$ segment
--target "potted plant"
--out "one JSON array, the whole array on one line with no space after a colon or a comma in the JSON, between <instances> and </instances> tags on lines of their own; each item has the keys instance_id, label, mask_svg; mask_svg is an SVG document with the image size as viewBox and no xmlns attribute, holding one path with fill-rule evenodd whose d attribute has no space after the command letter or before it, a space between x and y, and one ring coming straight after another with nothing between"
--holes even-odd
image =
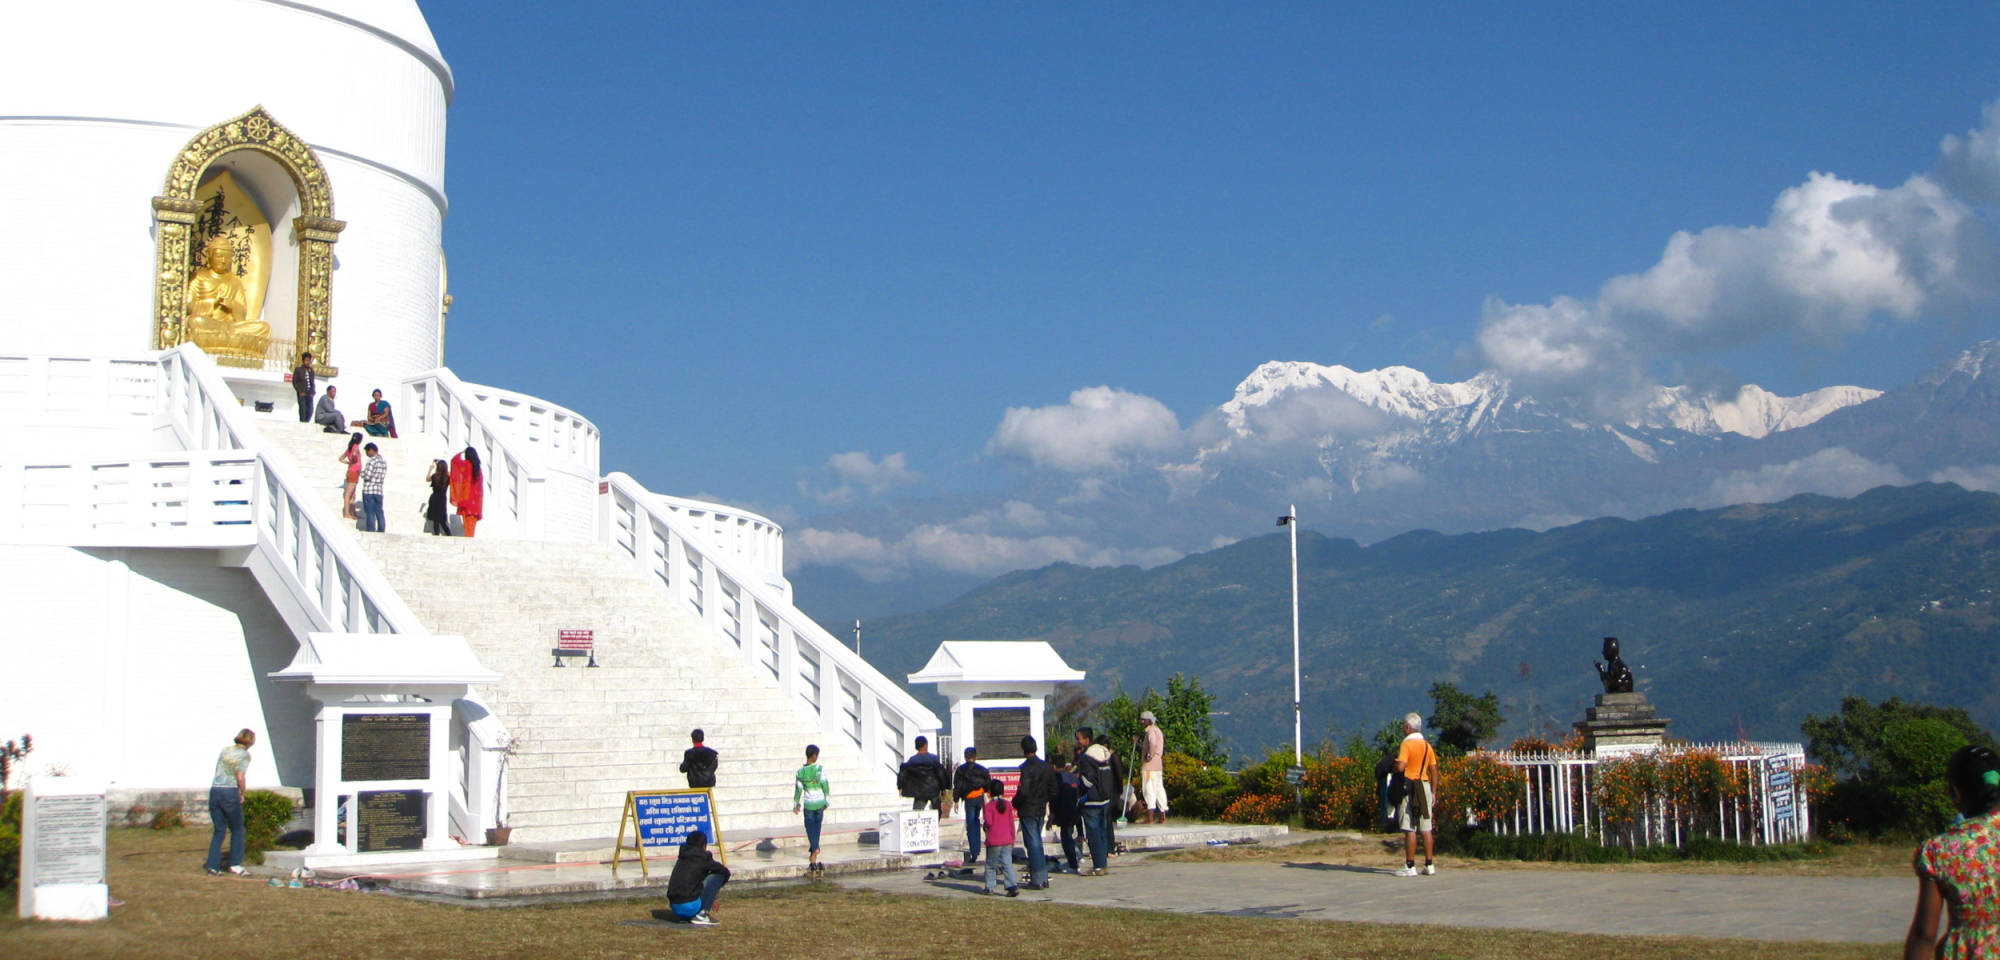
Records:
<instances>
[{"instance_id":1,"label":"potted plant","mask_svg":"<svg viewBox=\"0 0 2000 960\"><path fill-rule=\"evenodd\" d=\"M493 752L498 756L498 773L495 779L495 826L485 830L487 846L504 846L509 843L511 835L508 811L504 807L506 791L505 779L507 774L510 758L515 755L522 745L521 737L510 736L504 745Z\"/></svg>"}]
</instances>

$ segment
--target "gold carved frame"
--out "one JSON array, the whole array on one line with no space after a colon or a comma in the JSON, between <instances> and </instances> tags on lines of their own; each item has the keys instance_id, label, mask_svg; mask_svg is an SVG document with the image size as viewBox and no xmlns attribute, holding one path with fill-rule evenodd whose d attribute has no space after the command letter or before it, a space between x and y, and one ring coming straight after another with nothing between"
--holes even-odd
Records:
<instances>
[{"instance_id":1,"label":"gold carved frame","mask_svg":"<svg viewBox=\"0 0 2000 960\"><path fill-rule=\"evenodd\" d=\"M330 364L330 310L333 263L332 247L346 223L333 218L333 200L326 173L313 149L259 106L203 131L191 139L175 157L166 177L163 194L152 199L156 227L156 279L154 349L170 349L189 339L184 314L189 273L189 245L200 207L195 197L203 173L221 156L239 150L253 150L273 158L292 178L300 200L300 210L292 222L299 250L297 287L296 348L313 353L315 374L326 378L337 375L337 368ZM223 357L218 363L236 366L261 366L255 362Z\"/></svg>"}]
</instances>

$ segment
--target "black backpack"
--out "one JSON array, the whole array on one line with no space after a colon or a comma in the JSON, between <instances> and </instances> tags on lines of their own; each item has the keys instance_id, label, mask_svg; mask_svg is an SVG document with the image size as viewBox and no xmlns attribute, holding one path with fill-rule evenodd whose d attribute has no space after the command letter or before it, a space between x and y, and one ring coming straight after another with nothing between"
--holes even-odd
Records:
<instances>
[{"instance_id":1,"label":"black backpack","mask_svg":"<svg viewBox=\"0 0 2000 960\"><path fill-rule=\"evenodd\" d=\"M1085 780L1088 788L1087 797L1088 802L1094 804L1108 802L1117 798L1120 792L1120 786L1115 772L1110 763L1097 761L1093 758L1086 757L1082 760L1089 767L1085 773Z\"/></svg>"}]
</instances>

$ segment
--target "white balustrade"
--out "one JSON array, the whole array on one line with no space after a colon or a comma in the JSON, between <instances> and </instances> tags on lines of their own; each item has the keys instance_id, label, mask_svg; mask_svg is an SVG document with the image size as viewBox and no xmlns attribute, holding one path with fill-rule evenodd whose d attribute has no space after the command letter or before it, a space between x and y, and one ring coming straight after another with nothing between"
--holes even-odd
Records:
<instances>
[{"instance_id":1,"label":"white balustrade","mask_svg":"<svg viewBox=\"0 0 2000 960\"><path fill-rule=\"evenodd\" d=\"M894 681L888 679L791 604L788 593L770 585L761 566L739 554L717 548L706 532L691 528L688 514L668 507L626 474L613 472L606 480L604 536L628 558L661 582L675 602L710 626L747 663L770 671L787 699L828 733L841 733L861 754L865 768L893 775L916 734L935 734L939 719Z\"/></svg>"},{"instance_id":2,"label":"white balustrade","mask_svg":"<svg viewBox=\"0 0 2000 960\"><path fill-rule=\"evenodd\" d=\"M758 514L721 504L654 493L658 505L685 519L682 527L692 538L705 543L712 552L725 552L737 558L762 576L764 583L782 592L788 602L791 596L791 586L783 573L783 530L778 524Z\"/></svg>"},{"instance_id":3,"label":"white balustrade","mask_svg":"<svg viewBox=\"0 0 2000 960\"><path fill-rule=\"evenodd\" d=\"M593 539L598 440L596 427L571 412L519 395L463 383L449 369L440 368L403 381L403 398L398 410L399 430L438 436L451 451L469 447L478 451L487 488L480 531L487 534L520 539L583 543ZM544 411L531 416L518 414L534 410Z\"/></svg>"},{"instance_id":4,"label":"white balustrade","mask_svg":"<svg viewBox=\"0 0 2000 960\"><path fill-rule=\"evenodd\" d=\"M1580 752L1490 752L1483 754L1514 770L1520 776L1521 797L1511 811L1496 818L1489 826L1502 834L1575 833L1635 845L1683 844L1689 824L1701 823L1703 834L1727 841L1751 844L1798 842L1810 835L1809 803L1803 783L1798 782L1807 761L1802 744L1733 742L1713 744L1675 744L1650 753L1602 757ZM1717 797L1715 811L1680 810L1668 791L1653 792L1639 801L1628 824L1613 826L1609 834L1596 794L1607 765L1648 757L1661 760L1696 752L1713 755L1745 783L1744 795Z\"/></svg>"}]
</instances>

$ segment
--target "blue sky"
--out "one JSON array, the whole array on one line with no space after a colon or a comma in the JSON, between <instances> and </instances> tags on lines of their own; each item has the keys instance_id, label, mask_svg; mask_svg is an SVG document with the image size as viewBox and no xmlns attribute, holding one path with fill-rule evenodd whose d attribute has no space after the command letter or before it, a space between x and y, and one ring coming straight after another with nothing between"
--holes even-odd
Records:
<instances>
[{"instance_id":1,"label":"blue sky","mask_svg":"<svg viewBox=\"0 0 2000 960\"><path fill-rule=\"evenodd\" d=\"M605 431L605 463L665 492L713 496L769 512L796 532L829 511L893 511L1017 487L1028 468L988 448L1006 410L1063 404L1074 390L1103 385L1153 400L1191 424L1264 360L1419 367L1439 379L1461 379L1505 356L1562 390L1622 363L1662 380L1715 369L1787 394L1837 382L1890 387L2000 328L1984 277L1927 287L1916 305L1864 295L1834 304L1735 278L1752 308L1799 317L1745 328L1732 316L1630 320L1643 334L1588 340L1599 365L1550 374L1546 329L1503 343L1492 337L1551 319L1559 297L1581 298L1610 327L1661 306L1603 294L1607 280L1652 269L1675 232L1766 225L1775 202L1818 172L1887 192L1941 166L1940 138L1983 129L1982 109L2000 95L2000 9L1990 5L1618 4L1554 10L1539 5L1135 4L497 4L424 5L458 85L449 120L447 249L455 298L447 360L465 377L543 396L593 418ZM1895 192L1896 211L1957 204L1946 177L1945 199ZM1709 248L1731 259L1730 234Z\"/></svg>"}]
</instances>

